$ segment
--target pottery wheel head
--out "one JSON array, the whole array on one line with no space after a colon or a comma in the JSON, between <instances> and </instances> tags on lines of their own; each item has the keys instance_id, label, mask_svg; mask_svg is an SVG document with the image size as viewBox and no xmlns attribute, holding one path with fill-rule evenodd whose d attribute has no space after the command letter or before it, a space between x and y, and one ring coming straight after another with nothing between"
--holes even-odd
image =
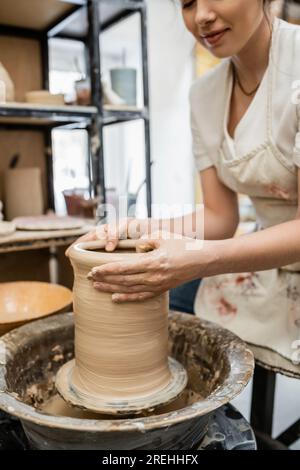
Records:
<instances>
[{"instance_id":1,"label":"pottery wheel head","mask_svg":"<svg viewBox=\"0 0 300 470\"><path fill-rule=\"evenodd\" d=\"M60 368L56 377L56 387L59 393L65 401L71 405L87 410L103 414L124 416L141 414L147 412L151 412L163 405L170 403L180 396L187 384L187 374L183 366L174 359L169 357L169 366L171 374L171 378L168 385L158 392L138 398L127 400L115 400L109 401L99 396L83 394L74 387L71 380L73 370L75 366L75 359L68 362Z\"/></svg>"}]
</instances>

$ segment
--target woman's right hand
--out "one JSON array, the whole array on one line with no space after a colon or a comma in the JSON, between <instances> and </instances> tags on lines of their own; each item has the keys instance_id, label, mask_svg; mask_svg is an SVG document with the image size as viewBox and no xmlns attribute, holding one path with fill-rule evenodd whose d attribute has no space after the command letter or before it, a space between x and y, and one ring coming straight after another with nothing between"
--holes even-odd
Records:
<instances>
[{"instance_id":1,"label":"woman's right hand","mask_svg":"<svg viewBox=\"0 0 300 470\"><path fill-rule=\"evenodd\" d=\"M79 243L83 242L100 240L105 241L105 249L108 251L114 251L116 248L119 240L126 239L138 239L148 233L150 225L150 219L146 219L124 218L125 219L120 219L118 223L114 224L104 224L98 226L90 232L77 239L75 243Z\"/></svg>"}]
</instances>

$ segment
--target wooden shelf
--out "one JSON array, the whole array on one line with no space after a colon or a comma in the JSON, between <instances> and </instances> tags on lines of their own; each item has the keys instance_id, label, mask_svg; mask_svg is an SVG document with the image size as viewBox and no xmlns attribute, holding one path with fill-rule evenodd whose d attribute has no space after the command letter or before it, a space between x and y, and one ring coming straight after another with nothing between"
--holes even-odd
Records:
<instances>
[{"instance_id":1,"label":"wooden shelf","mask_svg":"<svg viewBox=\"0 0 300 470\"><path fill-rule=\"evenodd\" d=\"M0 35L3 28L2 35L9 28L17 28L39 32L49 31L50 36L57 35L68 36L76 38L83 38L87 36L88 26L86 0L0 0ZM102 30L128 15L133 13L143 6L144 1L138 0L104 0L99 3L99 12Z\"/></svg>"},{"instance_id":2,"label":"wooden shelf","mask_svg":"<svg viewBox=\"0 0 300 470\"><path fill-rule=\"evenodd\" d=\"M99 13L101 30L103 31L126 17L134 13L144 6L144 2L140 0L103 0L99 5ZM57 26L54 31L56 35L68 37L73 37L78 39L86 37L88 31L87 8L80 8L63 24Z\"/></svg>"},{"instance_id":3,"label":"wooden shelf","mask_svg":"<svg viewBox=\"0 0 300 470\"><path fill-rule=\"evenodd\" d=\"M42 169L43 174L47 176L47 189L45 196L49 208L54 208L52 164L53 153L51 134L52 128L57 127L68 129L86 128L89 135L88 143L92 166L90 174L90 186L97 195L100 188L105 195L104 162L103 146L98 145L103 126L142 119L145 121L145 155L147 190L147 204L149 216L151 212L151 177L150 132L148 107L149 103L147 47L147 21L145 0L0 0L0 38L1 60L14 82L16 103L0 105L0 126L1 148L5 148L5 158L1 158L0 169L5 169L12 153L21 153L27 161ZM99 52L99 34L135 13L141 17L141 42L143 73L144 109L110 108L103 109L101 102L101 51ZM78 39L84 42L87 50L89 74L92 86L92 102L95 106L88 107L31 105L24 103L26 94L30 90L49 89L49 41L53 36L69 39ZM45 159L45 148L49 158Z\"/></svg>"},{"instance_id":4,"label":"wooden shelf","mask_svg":"<svg viewBox=\"0 0 300 470\"><path fill-rule=\"evenodd\" d=\"M38 31L44 31L64 17L73 12L77 7L77 9L86 4L86 0L0 0L0 21L1 25L30 29Z\"/></svg>"},{"instance_id":5,"label":"wooden shelf","mask_svg":"<svg viewBox=\"0 0 300 470\"><path fill-rule=\"evenodd\" d=\"M49 126L57 126L71 124L86 125L90 123L93 116L97 114L97 107L73 106L57 106L35 105L24 103L7 103L0 105L0 125L29 125L38 126L42 125Z\"/></svg>"},{"instance_id":6,"label":"wooden shelf","mask_svg":"<svg viewBox=\"0 0 300 470\"><path fill-rule=\"evenodd\" d=\"M45 231L22 231L17 230L14 234L7 237L0 237L0 253L6 253L19 251L23 251L46 248L62 246L67 246L76 241L78 237L87 233L96 227L90 223L79 229L69 230Z\"/></svg>"},{"instance_id":7,"label":"wooden shelf","mask_svg":"<svg viewBox=\"0 0 300 470\"><path fill-rule=\"evenodd\" d=\"M92 117L96 115L98 111L96 107L88 106L48 106L34 105L23 103L8 103L4 104L0 104L0 126L18 125L31 126L60 126L72 124L75 126L84 127L91 122ZM148 111L145 109L141 109L133 107L117 107L109 105L104 107L103 118L103 124L107 125L112 124L141 119L148 119Z\"/></svg>"}]
</instances>

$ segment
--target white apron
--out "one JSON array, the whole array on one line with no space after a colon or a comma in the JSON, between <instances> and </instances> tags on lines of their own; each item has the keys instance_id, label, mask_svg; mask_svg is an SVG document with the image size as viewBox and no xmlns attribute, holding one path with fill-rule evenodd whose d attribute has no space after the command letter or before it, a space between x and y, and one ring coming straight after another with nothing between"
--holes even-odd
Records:
<instances>
[{"instance_id":1,"label":"white apron","mask_svg":"<svg viewBox=\"0 0 300 470\"><path fill-rule=\"evenodd\" d=\"M217 323L229 329L249 343L274 351L295 364L299 359L300 337L300 263L282 268L252 273L219 275L202 279L195 301L195 313L200 317ZM256 210L259 227L262 229L291 220L295 217L298 203L297 167L282 154L276 146L272 134L272 112L273 78L272 67L268 67L266 75L268 91L267 96L267 134L265 142L248 154L233 157L231 143L227 134L219 151L219 156L216 167L220 180L227 186L236 192L249 195ZM224 125L227 133L227 117L225 112Z\"/></svg>"}]
</instances>

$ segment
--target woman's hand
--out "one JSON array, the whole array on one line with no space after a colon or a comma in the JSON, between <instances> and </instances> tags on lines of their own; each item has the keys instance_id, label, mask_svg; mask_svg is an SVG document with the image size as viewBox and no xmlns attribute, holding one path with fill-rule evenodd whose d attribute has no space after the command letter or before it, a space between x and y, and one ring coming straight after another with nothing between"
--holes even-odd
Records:
<instances>
[{"instance_id":1,"label":"woman's hand","mask_svg":"<svg viewBox=\"0 0 300 470\"><path fill-rule=\"evenodd\" d=\"M115 250L117 246L119 240L124 239L138 239L147 233L148 229L150 225L150 219L143 219L125 218L120 220L117 224L104 224L98 226L90 232L77 239L73 245L78 243L85 242L100 240L105 241L105 249L110 252ZM68 255L69 248L65 254Z\"/></svg>"},{"instance_id":2,"label":"woman's hand","mask_svg":"<svg viewBox=\"0 0 300 470\"><path fill-rule=\"evenodd\" d=\"M162 293L187 281L197 278L200 272L199 259L199 255L202 245L202 241L182 237L178 240L173 234L161 233L153 233L150 238L144 236L137 244L137 250L140 252L148 251L141 255L137 261L129 261L108 263L102 266L93 268L87 277L93 282L94 288L106 292L112 293L112 300L115 302L140 301L154 297ZM205 263L203 260L202 267L202 271L205 272Z\"/></svg>"}]
</instances>

